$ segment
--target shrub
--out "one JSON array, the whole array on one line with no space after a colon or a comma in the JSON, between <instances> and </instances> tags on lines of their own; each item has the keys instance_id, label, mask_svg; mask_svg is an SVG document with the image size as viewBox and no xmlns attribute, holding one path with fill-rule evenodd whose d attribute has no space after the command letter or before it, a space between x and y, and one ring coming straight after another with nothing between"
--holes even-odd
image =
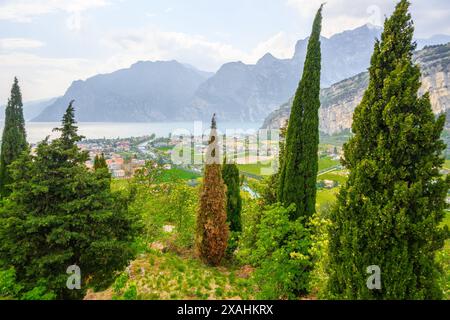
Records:
<instances>
[{"instance_id":1,"label":"shrub","mask_svg":"<svg viewBox=\"0 0 450 320\"><path fill-rule=\"evenodd\" d=\"M14 268L10 268L6 270L0 270L0 298L14 298L18 294L22 287L18 284L17 284L16 280L15 269Z\"/></svg>"},{"instance_id":2,"label":"shrub","mask_svg":"<svg viewBox=\"0 0 450 320\"><path fill-rule=\"evenodd\" d=\"M300 220L290 221L289 217L295 210L295 205L285 208L278 204L275 204L262 211L259 224L251 228L255 233L255 239L254 246L249 248L244 248L241 257L257 268L255 272L255 281L260 290L256 298L263 299L275 299L286 298L291 299L296 297L300 294L306 293L309 285L309 274L311 270L311 262L308 251L310 243L310 236L308 231L303 225Z\"/></svg>"},{"instance_id":3,"label":"shrub","mask_svg":"<svg viewBox=\"0 0 450 320\"><path fill-rule=\"evenodd\" d=\"M311 243L310 254L314 267L311 273L310 287L310 291L319 298L327 298L326 290L328 279L327 266L328 268L328 250L329 238L328 229L331 224L329 217L331 209L330 205L327 204L320 207L318 211L313 215L309 222L308 226L311 231Z\"/></svg>"}]
</instances>

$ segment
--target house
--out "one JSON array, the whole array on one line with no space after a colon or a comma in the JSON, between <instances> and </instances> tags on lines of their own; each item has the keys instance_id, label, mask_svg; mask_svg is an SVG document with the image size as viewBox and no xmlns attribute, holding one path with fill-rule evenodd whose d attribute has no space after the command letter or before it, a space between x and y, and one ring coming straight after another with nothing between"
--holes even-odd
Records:
<instances>
[{"instance_id":1,"label":"house","mask_svg":"<svg viewBox=\"0 0 450 320\"><path fill-rule=\"evenodd\" d=\"M329 189L333 188L338 184L335 181L331 180L323 180L323 181L325 188Z\"/></svg>"}]
</instances>

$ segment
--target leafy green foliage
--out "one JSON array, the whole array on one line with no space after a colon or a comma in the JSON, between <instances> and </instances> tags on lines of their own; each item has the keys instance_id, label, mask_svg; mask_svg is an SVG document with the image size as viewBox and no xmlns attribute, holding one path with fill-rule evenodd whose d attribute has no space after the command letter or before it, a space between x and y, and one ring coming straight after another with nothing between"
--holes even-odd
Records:
<instances>
[{"instance_id":1,"label":"leafy green foliage","mask_svg":"<svg viewBox=\"0 0 450 320\"><path fill-rule=\"evenodd\" d=\"M12 298L17 296L21 290L22 288L16 281L16 276L14 268L10 268L6 270L0 270L0 298L4 299L7 298Z\"/></svg>"},{"instance_id":2,"label":"leafy green foliage","mask_svg":"<svg viewBox=\"0 0 450 320\"><path fill-rule=\"evenodd\" d=\"M88 154L80 151L76 144L81 139L76 130L72 105L69 106L63 120L60 138L49 142L45 140L38 145L34 154L25 153L10 166L13 179L11 196L2 202L0 208L0 252L2 268L14 267L18 283L29 293L27 297L44 297L46 293L54 293L57 298L79 299L83 297L88 287L99 288L106 286L113 278L116 271L122 269L134 255L131 244L139 230L139 221L129 213L128 205L131 200L129 195L121 192L113 194L110 189L110 174L105 170L89 171L84 163ZM67 276L66 271L70 265L77 265L81 268L82 284L81 290L69 290L66 286Z\"/></svg>"},{"instance_id":3,"label":"leafy green foliage","mask_svg":"<svg viewBox=\"0 0 450 320\"><path fill-rule=\"evenodd\" d=\"M319 96L320 90L321 55L320 38L322 15L322 5L318 11L314 21L311 35L309 39L307 52L301 81L295 95L288 125L285 144L278 185L278 200L286 206L295 203L297 208L290 218L295 219L299 217L310 217L315 211L316 189L316 181L318 169L319 119L318 115L320 104Z\"/></svg>"},{"instance_id":4,"label":"leafy green foliage","mask_svg":"<svg viewBox=\"0 0 450 320\"><path fill-rule=\"evenodd\" d=\"M169 182L162 182L160 178L165 172L156 164L149 162L144 170L134 177L130 188L136 193L134 200L130 205L131 210L136 214L142 217L145 226L143 238L146 243L162 240L171 246L175 246L179 249L188 249L192 248L194 244L195 228L195 222L198 200L198 188L189 186L184 180L176 179ZM166 225L175 226L172 233L164 232L163 227ZM113 183L118 184L120 180Z\"/></svg>"},{"instance_id":5,"label":"leafy green foliage","mask_svg":"<svg viewBox=\"0 0 450 320\"><path fill-rule=\"evenodd\" d=\"M8 101L5 111L5 122L2 137L0 159L0 197L6 197L10 192L11 174L8 169L8 166L20 156L27 148L25 128L25 124L23 116L23 106L21 93L17 78L14 78L14 82L11 91L11 96Z\"/></svg>"},{"instance_id":6,"label":"leafy green foliage","mask_svg":"<svg viewBox=\"0 0 450 320\"><path fill-rule=\"evenodd\" d=\"M157 187L159 182L161 182L161 178L164 172L163 166L157 162L153 160L147 160L143 168L140 169L135 172L134 181L135 184L143 186L149 188L153 188Z\"/></svg>"},{"instance_id":7,"label":"leafy green foliage","mask_svg":"<svg viewBox=\"0 0 450 320\"><path fill-rule=\"evenodd\" d=\"M445 200L450 183L450 178L440 176L439 169L444 161L441 153L446 148L440 137L445 120L443 116L434 118L428 94L418 97L420 83L420 70L412 61L412 55L416 45L412 42L414 26L409 13L409 1L401 0L390 18L386 20L381 40L376 42L370 68L370 82L362 101L355 111L352 129L354 135L344 147L344 164L350 171L348 182L342 187L338 196L336 208L331 212L330 242L329 246L330 272L329 290L332 297L352 299L439 299L443 295L438 283L440 269L435 260L436 251L441 249L449 231L440 227L446 205ZM367 276L366 269L372 265L380 266L382 286L380 290L369 290L366 285Z\"/></svg>"},{"instance_id":8,"label":"leafy green foliage","mask_svg":"<svg viewBox=\"0 0 450 320\"><path fill-rule=\"evenodd\" d=\"M51 290L50 292L45 282L46 281L39 281L37 286L26 292L22 295L21 299L24 300L53 300L57 298L57 297Z\"/></svg>"},{"instance_id":9,"label":"leafy green foliage","mask_svg":"<svg viewBox=\"0 0 450 320\"><path fill-rule=\"evenodd\" d=\"M329 217L332 207L328 204L323 204L311 218L308 224L308 227L311 232L311 246L310 251L312 262L314 267L311 273L310 292L321 299L327 298L328 271L329 263L328 255L329 237L328 231L331 224Z\"/></svg>"},{"instance_id":10,"label":"leafy green foliage","mask_svg":"<svg viewBox=\"0 0 450 320\"><path fill-rule=\"evenodd\" d=\"M256 298L265 299L295 298L301 294L307 292L309 285L309 273L312 267L309 255L310 237L309 231L305 228L299 220L292 221L288 218L295 210L295 205L292 205L287 209L277 204L267 208L256 221L260 221L254 227L248 230L255 233L254 242L250 247L242 247L239 254L242 260L251 264L257 268L255 272L255 281L260 290ZM248 245L248 241L243 243Z\"/></svg>"}]
</instances>

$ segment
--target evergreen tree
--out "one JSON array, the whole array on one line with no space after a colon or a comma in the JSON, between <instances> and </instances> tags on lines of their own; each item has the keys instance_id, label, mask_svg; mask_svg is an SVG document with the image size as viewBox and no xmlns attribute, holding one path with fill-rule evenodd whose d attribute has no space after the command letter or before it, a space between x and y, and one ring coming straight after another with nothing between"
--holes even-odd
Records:
<instances>
[{"instance_id":1,"label":"evergreen tree","mask_svg":"<svg viewBox=\"0 0 450 320\"><path fill-rule=\"evenodd\" d=\"M262 185L260 193L263 206L264 205L272 205L276 203L278 199L278 190L280 175L280 169L278 171L262 180ZM286 133L288 125L288 120L286 120L284 125L280 129L279 136L280 140L279 141L278 168L281 168L282 168L284 163L285 147L285 143Z\"/></svg>"},{"instance_id":2,"label":"evergreen tree","mask_svg":"<svg viewBox=\"0 0 450 320\"><path fill-rule=\"evenodd\" d=\"M206 162L204 172L204 177L200 199L200 203L197 220L196 241L197 250L199 255L203 261L211 265L218 265L223 257L226 251L229 233L227 221L226 202L226 187L222 178L218 143L217 142L216 120L214 115L212 119L211 132L206 158Z\"/></svg>"},{"instance_id":3,"label":"evergreen tree","mask_svg":"<svg viewBox=\"0 0 450 320\"><path fill-rule=\"evenodd\" d=\"M315 212L316 184L318 167L319 121L318 111L320 106L319 94L320 90L321 55L320 38L322 15L322 5L318 11L314 21L311 35L309 39L307 52L301 81L295 95L288 125L283 161L279 177L278 200L287 207L292 203L296 203L296 209L291 218L296 219L300 217L309 217Z\"/></svg>"},{"instance_id":4,"label":"evergreen tree","mask_svg":"<svg viewBox=\"0 0 450 320\"><path fill-rule=\"evenodd\" d=\"M354 112L352 130L354 135L344 147L344 164L350 172L348 181L339 194L336 207L331 213L332 227L330 231L330 269L329 290L333 297L355 299L441 299L442 293L437 284L439 269L435 261L435 251L442 247L449 230L438 228L444 216L445 201L450 179L441 177L439 170L444 161L440 153L446 148L440 137L445 120L444 116L434 119L428 93L419 98L418 91L421 85L419 67L412 62L412 55L416 45L412 42L414 26L409 13L409 1L401 0L390 18L386 19L380 41L376 41L369 71L371 79L362 101ZM368 289L368 267L375 265L380 268L381 289Z\"/></svg>"},{"instance_id":5,"label":"evergreen tree","mask_svg":"<svg viewBox=\"0 0 450 320\"><path fill-rule=\"evenodd\" d=\"M74 100L72 100L69 104L68 108L67 108L62 120L62 128L56 128L52 131L57 131L61 132L61 136L59 140L63 148L68 149L79 149L76 145L77 142L81 141L84 137L77 134L78 127L76 126L74 110L73 104Z\"/></svg>"},{"instance_id":6,"label":"evergreen tree","mask_svg":"<svg viewBox=\"0 0 450 320\"><path fill-rule=\"evenodd\" d=\"M95 156L94 160L94 164L93 166L95 171L99 170L100 169L108 169L108 167L106 161L104 157L104 156L103 152L100 156L98 155Z\"/></svg>"},{"instance_id":7,"label":"evergreen tree","mask_svg":"<svg viewBox=\"0 0 450 320\"><path fill-rule=\"evenodd\" d=\"M11 176L9 172L8 167L11 163L19 157L21 153L27 149L26 135L25 130L25 124L23 114L23 106L21 93L17 78L14 78L14 82L11 91L11 95L8 101L5 111L5 121L2 138L0 160L0 196L3 197L8 196L10 192L9 184L11 183Z\"/></svg>"},{"instance_id":8,"label":"evergreen tree","mask_svg":"<svg viewBox=\"0 0 450 320\"><path fill-rule=\"evenodd\" d=\"M24 153L11 165L12 183L12 192L9 198L0 204L0 269L15 268L17 279L25 292L37 286L46 292L55 294L57 298L77 299L83 297L88 287L101 288L109 284L113 279L115 272L124 268L132 257L133 251L130 244L135 238L140 223L128 211L129 196L121 193L111 193L110 188L110 174L105 170L89 171L85 165L88 154L79 150L76 144L81 138L76 131L72 103L63 118L63 127L58 129L61 133L61 137L50 142L47 139L39 143L34 154ZM70 265L77 265L81 271L81 290L69 290L66 285L69 276L66 272Z\"/></svg>"},{"instance_id":9,"label":"evergreen tree","mask_svg":"<svg viewBox=\"0 0 450 320\"><path fill-rule=\"evenodd\" d=\"M240 182L239 169L235 163L227 163L226 159L225 157L224 162L222 169L222 175L224 182L227 187L227 193L226 191L227 199L227 221L229 224L229 228L231 232L242 232L241 216L242 204L242 199L240 193Z\"/></svg>"}]
</instances>

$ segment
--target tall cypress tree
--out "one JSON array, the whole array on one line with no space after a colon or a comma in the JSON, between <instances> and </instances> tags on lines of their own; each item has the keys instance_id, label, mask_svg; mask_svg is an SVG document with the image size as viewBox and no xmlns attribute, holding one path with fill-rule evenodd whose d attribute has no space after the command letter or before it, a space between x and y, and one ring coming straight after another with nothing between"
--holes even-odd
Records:
<instances>
[{"instance_id":1,"label":"tall cypress tree","mask_svg":"<svg viewBox=\"0 0 450 320\"><path fill-rule=\"evenodd\" d=\"M339 193L336 208L331 212L332 228L330 232L330 269L329 290L333 297L356 299L439 299L442 293L437 284L438 267L435 261L435 252L443 246L444 239L448 236L448 230L438 228L444 216L445 198L450 182L450 178L443 179L439 172L443 159L441 152L446 148L440 137L444 125L445 117L434 118L428 94L418 97L418 90L421 84L419 67L412 62L412 55L416 45L412 41L414 28L409 11L409 1L401 0L390 18L385 21L381 41L376 41L369 71L371 79L362 101L354 111L352 130L354 135L344 147L344 164L350 171L348 182ZM374 265L380 268L381 289L368 288L371 281L367 268Z\"/></svg>"},{"instance_id":2,"label":"tall cypress tree","mask_svg":"<svg viewBox=\"0 0 450 320\"><path fill-rule=\"evenodd\" d=\"M5 112L5 121L2 138L0 161L0 197L8 196L10 192L10 188L8 186L11 182L11 176L9 172L8 167L12 162L18 158L23 151L27 149L26 135L25 130L25 124L23 114L23 106L21 93L17 78L14 78L14 82L11 91L11 95L8 101Z\"/></svg>"},{"instance_id":3,"label":"tall cypress tree","mask_svg":"<svg viewBox=\"0 0 450 320\"><path fill-rule=\"evenodd\" d=\"M224 182L227 187L227 220L229 224L229 228L231 232L241 232L242 230L241 216L242 204L242 199L240 193L240 182L239 169L235 163L228 163L225 157L224 162L222 169L222 175Z\"/></svg>"},{"instance_id":4,"label":"tall cypress tree","mask_svg":"<svg viewBox=\"0 0 450 320\"><path fill-rule=\"evenodd\" d=\"M278 200L286 206L296 203L296 210L291 218L296 219L300 217L309 217L315 212L316 184L318 167L319 121L318 111L320 106L319 94L320 90L321 55L320 38L322 15L322 4L317 13L314 21L311 35L309 39L307 53L304 65L303 74L294 98L292 109L288 125L284 156L280 173L279 181Z\"/></svg>"},{"instance_id":5,"label":"tall cypress tree","mask_svg":"<svg viewBox=\"0 0 450 320\"><path fill-rule=\"evenodd\" d=\"M211 265L218 265L224 256L226 251L229 233L229 229L227 223L226 200L226 188L222 177L219 150L217 140L216 121L214 115L212 119L210 139L206 156L206 162L204 172L204 177L200 199L200 203L197 220L196 241L197 250L202 260Z\"/></svg>"},{"instance_id":6,"label":"tall cypress tree","mask_svg":"<svg viewBox=\"0 0 450 320\"><path fill-rule=\"evenodd\" d=\"M104 156L103 152L100 156L98 155L96 155L94 159L94 163L93 166L94 170L105 169L109 168L108 167L106 161L104 157Z\"/></svg>"}]
</instances>

